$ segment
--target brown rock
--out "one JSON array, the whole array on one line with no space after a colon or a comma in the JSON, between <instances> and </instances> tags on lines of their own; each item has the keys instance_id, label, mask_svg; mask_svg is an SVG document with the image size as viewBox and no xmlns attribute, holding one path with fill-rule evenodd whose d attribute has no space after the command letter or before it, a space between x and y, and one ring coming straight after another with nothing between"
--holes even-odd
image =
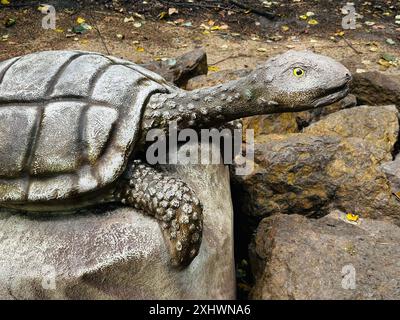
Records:
<instances>
[{"instance_id":1,"label":"brown rock","mask_svg":"<svg viewBox=\"0 0 400 320\"><path fill-rule=\"evenodd\" d=\"M351 91L357 98L359 103L370 105L377 105L394 104L399 106L400 96L400 75L389 75L379 71L357 72L357 68L363 69L365 66L359 63L359 58L352 57L341 61L352 73L353 77Z\"/></svg>"},{"instance_id":2,"label":"brown rock","mask_svg":"<svg viewBox=\"0 0 400 320\"><path fill-rule=\"evenodd\" d=\"M383 148L387 153L391 153L397 140L399 132L399 114L395 106L381 106L377 107L367 106L362 106L339 111L328 116L304 129L304 133L319 135L338 135L344 137L357 137L362 138L374 144L378 147Z\"/></svg>"},{"instance_id":3,"label":"brown rock","mask_svg":"<svg viewBox=\"0 0 400 320\"><path fill-rule=\"evenodd\" d=\"M175 59L169 59L166 61L154 61L146 64L142 64L142 66L150 70L159 74L164 77L167 81L172 82L181 87L185 86L189 79L196 76L201 75L207 74L208 71L207 58L205 51L201 49L196 49L185 54Z\"/></svg>"},{"instance_id":4,"label":"brown rock","mask_svg":"<svg viewBox=\"0 0 400 320\"><path fill-rule=\"evenodd\" d=\"M342 138L338 136L319 136L307 134L289 134L287 135L268 135L260 136L255 146L254 171L246 176L233 176L234 187L242 191L240 200L242 212L251 216L263 217L279 213L294 213L312 216L319 216L327 214L332 208L338 208L346 212L354 212L364 217L378 218L385 216L400 223L400 203L396 201L392 194L388 179L378 166L383 162L391 159L391 155L386 152L384 148L379 148L374 144L359 138Z\"/></svg>"},{"instance_id":5,"label":"brown rock","mask_svg":"<svg viewBox=\"0 0 400 320\"><path fill-rule=\"evenodd\" d=\"M365 219L360 219L357 224L346 223L342 213L337 211L321 219L310 219L297 215L276 215L262 220L250 248L250 260L256 281L250 297L255 299L400 299L400 248L398 244L400 240L400 228L387 222Z\"/></svg>"}]
</instances>

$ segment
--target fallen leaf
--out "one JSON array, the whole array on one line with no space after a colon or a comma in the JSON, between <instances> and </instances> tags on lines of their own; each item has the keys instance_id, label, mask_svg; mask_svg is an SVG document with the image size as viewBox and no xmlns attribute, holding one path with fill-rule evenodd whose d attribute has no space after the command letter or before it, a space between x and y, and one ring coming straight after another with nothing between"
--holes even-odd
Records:
<instances>
[{"instance_id":1,"label":"fallen leaf","mask_svg":"<svg viewBox=\"0 0 400 320\"><path fill-rule=\"evenodd\" d=\"M305 15L301 15L298 17L302 20L306 20L309 18Z\"/></svg>"},{"instance_id":2,"label":"fallen leaf","mask_svg":"<svg viewBox=\"0 0 400 320\"><path fill-rule=\"evenodd\" d=\"M395 43L395 41L390 38L386 39L386 42L391 45L394 45Z\"/></svg>"},{"instance_id":3,"label":"fallen leaf","mask_svg":"<svg viewBox=\"0 0 400 320\"><path fill-rule=\"evenodd\" d=\"M76 21L78 25L79 24L85 23L85 19L81 17L78 17Z\"/></svg>"},{"instance_id":4,"label":"fallen leaf","mask_svg":"<svg viewBox=\"0 0 400 320\"><path fill-rule=\"evenodd\" d=\"M391 66L390 62L385 60L386 59L381 58L378 60L378 64L386 68L389 68Z\"/></svg>"},{"instance_id":5,"label":"fallen leaf","mask_svg":"<svg viewBox=\"0 0 400 320\"><path fill-rule=\"evenodd\" d=\"M281 27L282 31L286 32L287 31L290 29L287 25L285 25Z\"/></svg>"},{"instance_id":6,"label":"fallen leaf","mask_svg":"<svg viewBox=\"0 0 400 320\"><path fill-rule=\"evenodd\" d=\"M220 68L216 66L208 66L208 71L212 72L216 72L220 70Z\"/></svg>"},{"instance_id":7,"label":"fallen leaf","mask_svg":"<svg viewBox=\"0 0 400 320\"><path fill-rule=\"evenodd\" d=\"M126 37L122 34L116 34L117 39L122 40Z\"/></svg>"},{"instance_id":8,"label":"fallen leaf","mask_svg":"<svg viewBox=\"0 0 400 320\"><path fill-rule=\"evenodd\" d=\"M1 4L4 5L8 5L11 3L7 0L1 0Z\"/></svg>"},{"instance_id":9,"label":"fallen leaf","mask_svg":"<svg viewBox=\"0 0 400 320\"><path fill-rule=\"evenodd\" d=\"M137 47L136 50L138 52L143 52L146 50L142 47Z\"/></svg>"},{"instance_id":10,"label":"fallen leaf","mask_svg":"<svg viewBox=\"0 0 400 320\"><path fill-rule=\"evenodd\" d=\"M162 12L158 15L158 17L161 21L167 14L168 13L164 11Z\"/></svg>"},{"instance_id":11,"label":"fallen leaf","mask_svg":"<svg viewBox=\"0 0 400 320\"><path fill-rule=\"evenodd\" d=\"M262 48L257 48L257 51L260 52L267 52L267 50L268 49L264 48L260 47Z\"/></svg>"},{"instance_id":12,"label":"fallen leaf","mask_svg":"<svg viewBox=\"0 0 400 320\"><path fill-rule=\"evenodd\" d=\"M168 15L170 16L174 14L177 14L178 12L179 11L175 8L172 7L168 9Z\"/></svg>"},{"instance_id":13,"label":"fallen leaf","mask_svg":"<svg viewBox=\"0 0 400 320\"><path fill-rule=\"evenodd\" d=\"M142 23L138 22L137 22L133 24L135 28L140 28L142 25Z\"/></svg>"},{"instance_id":14,"label":"fallen leaf","mask_svg":"<svg viewBox=\"0 0 400 320\"><path fill-rule=\"evenodd\" d=\"M318 21L314 19L310 19L308 22L309 25L317 25L318 23Z\"/></svg>"},{"instance_id":15,"label":"fallen leaf","mask_svg":"<svg viewBox=\"0 0 400 320\"><path fill-rule=\"evenodd\" d=\"M130 17L129 18L127 17L124 18L124 23L134 22L135 20L132 16Z\"/></svg>"},{"instance_id":16,"label":"fallen leaf","mask_svg":"<svg viewBox=\"0 0 400 320\"><path fill-rule=\"evenodd\" d=\"M7 18L4 24L6 28L7 26L7 28L10 27L14 26L16 23L16 19L12 18L8 18L8 20Z\"/></svg>"},{"instance_id":17,"label":"fallen leaf","mask_svg":"<svg viewBox=\"0 0 400 320\"><path fill-rule=\"evenodd\" d=\"M359 220L359 216L355 214L349 213L346 214L346 218L348 221L357 222Z\"/></svg>"}]
</instances>

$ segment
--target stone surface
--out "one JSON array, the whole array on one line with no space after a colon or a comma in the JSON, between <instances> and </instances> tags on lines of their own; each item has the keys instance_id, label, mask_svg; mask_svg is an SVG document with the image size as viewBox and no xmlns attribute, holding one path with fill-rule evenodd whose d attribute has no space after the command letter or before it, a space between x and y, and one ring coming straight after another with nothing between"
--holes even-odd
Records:
<instances>
[{"instance_id":1,"label":"stone surface","mask_svg":"<svg viewBox=\"0 0 400 320\"><path fill-rule=\"evenodd\" d=\"M390 183L392 190L394 193L398 193L400 190L400 155L398 154L394 160L395 161L389 161L382 164L381 167L382 171L384 172ZM399 199L400 201L400 196Z\"/></svg>"},{"instance_id":2,"label":"stone surface","mask_svg":"<svg viewBox=\"0 0 400 320\"><path fill-rule=\"evenodd\" d=\"M310 219L297 215L278 215L264 219L260 224L253 242L250 248L251 261L256 281L251 293L251 298L256 299L400 299L400 228L386 222L367 219L360 219L356 226L337 218L344 215L336 211L321 219Z\"/></svg>"},{"instance_id":3,"label":"stone surface","mask_svg":"<svg viewBox=\"0 0 400 320\"><path fill-rule=\"evenodd\" d=\"M241 208L242 213L258 217L263 217L278 213L295 213L304 215L317 216L326 215L332 208L337 208L347 212L354 212L364 217L379 218L385 218L400 222L400 204L392 194L388 179L379 167L381 163L391 160L391 155L375 145L361 138L344 138L337 136L319 136L302 133L283 135L267 135L261 136L255 146L254 169L252 173L246 176L233 176L235 189L239 189Z\"/></svg>"},{"instance_id":4,"label":"stone surface","mask_svg":"<svg viewBox=\"0 0 400 320\"><path fill-rule=\"evenodd\" d=\"M294 114L299 129L298 132L302 128L306 127L312 123L316 122L328 115L336 112L341 110L353 107L357 105L357 100L355 96L350 94L341 100L331 105L300 112Z\"/></svg>"},{"instance_id":5,"label":"stone surface","mask_svg":"<svg viewBox=\"0 0 400 320\"><path fill-rule=\"evenodd\" d=\"M357 137L362 138L374 144L378 147L383 148L387 153L391 153L397 140L399 132L399 114L395 105L389 106L360 106L353 108L342 110L329 115L323 119L305 128L303 132L318 135L336 135L344 137Z\"/></svg>"},{"instance_id":6,"label":"stone surface","mask_svg":"<svg viewBox=\"0 0 400 320\"><path fill-rule=\"evenodd\" d=\"M109 207L70 215L44 216L13 214L4 210L0 214L0 298L5 299L197 299L233 299L235 295L234 263L233 259L232 210L228 171L223 165L189 166L179 166L173 168L165 169L190 184L204 206L204 222L203 241L198 255L186 269L178 270L170 266L168 254L159 225L156 220L128 207Z\"/></svg>"},{"instance_id":7,"label":"stone surface","mask_svg":"<svg viewBox=\"0 0 400 320\"><path fill-rule=\"evenodd\" d=\"M208 70L207 60L207 56L205 51L201 49L196 49L174 59L169 59L165 61L156 61L141 65L144 66L143 67L159 74L168 81L174 83L179 86L185 86L189 79L199 76L207 74Z\"/></svg>"},{"instance_id":8,"label":"stone surface","mask_svg":"<svg viewBox=\"0 0 400 320\"><path fill-rule=\"evenodd\" d=\"M365 69L365 65L360 62L359 57L356 58L350 57L341 61L352 73L353 79L351 87L351 91L357 98L359 103L363 104L374 105L394 104L399 106L400 96L400 75L396 74L388 74L378 71L357 72L357 69Z\"/></svg>"}]
</instances>

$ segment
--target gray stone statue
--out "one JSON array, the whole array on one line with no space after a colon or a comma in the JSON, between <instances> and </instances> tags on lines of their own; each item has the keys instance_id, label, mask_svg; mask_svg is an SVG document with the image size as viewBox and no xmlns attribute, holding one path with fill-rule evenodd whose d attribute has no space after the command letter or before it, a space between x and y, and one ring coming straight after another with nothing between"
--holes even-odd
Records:
<instances>
[{"instance_id":1,"label":"gray stone statue","mask_svg":"<svg viewBox=\"0 0 400 320\"><path fill-rule=\"evenodd\" d=\"M137 208L159 220L173 265L180 267L187 266L198 253L202 235L202 205L190 187L178 178L166 174L138 159L138 150L145 148L146 133L153 128L167 130L170 121L177 121L178 129L216 127L235 119L260 114L296 111L328 105L345 96L348 92L350 73L345 67L330 58L308 52L291 51L270 59L245 78L214 87L187 92L167 83L162 77L130 62L96 53L76 51L52 51L36 53L0 62L0 206L30 212L64 212L102 203L117 202Z\"/></svg>"}]
</instances>

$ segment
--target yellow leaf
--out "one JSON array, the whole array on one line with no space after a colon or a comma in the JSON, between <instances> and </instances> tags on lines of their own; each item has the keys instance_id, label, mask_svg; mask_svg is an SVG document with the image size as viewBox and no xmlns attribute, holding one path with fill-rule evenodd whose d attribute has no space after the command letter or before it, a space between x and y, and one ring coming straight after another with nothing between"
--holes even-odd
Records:
<instances>
[{"instance_id":1,"label":"yellow leaf","mask_svg":"<svg viewBox=\"0 0 400 320\"><path fill-rule=\"evenodd\" d=\"M136 50L138 52L143 52L146 50L142 47L137 47Z\"/></svg>"},{"instance_id":2,"label":"yellow leaf","mask_svg":"<svg viewBox=\"0 0 400 320\"><path fill-rule=\"evenodd\" d=\"M260 52L266 52L267 50L268 49L264 48L260 47L262 48L257 48L257 51Z\"/></svg>"},{"instance_id":3,"label":"yellow leaf","mask_svg":"<svg viewBox=\"0 0 400 320\"><path fill-rule=\"evenodd\" d=\"M349 213L347 213L346 216L346 218L348 221L357 222L359 218L359 216L355 214Z\"/></svg>"},{"instance_id":4,"label":"yellow leaf","mask_svg":"<svg viewBox=\"0 0 400 320\"><path fill-rule=\"evenodd\" d=\"M302 20L307 20L308 18L306 15L302 15L298 17Z\"/></svg>"},{"instance_id":5,"label":"yellow leaf","mask_svg":"<svg viewBox=\"0 0 400 320\"><path fill-rule=\"evenodd\" d=\"M220 30L220 26L213 26L209 29L212 31Z\"/></svg>"},{"instance_id":6,"label":"yellow leaf","mask_svg":"<svg viewBox=\"0 0 400 320\"><path fill-rule=\"evenodd\" d=\"M215 72L219 71L221 69L219 67L215 66L208 66L208 71Z\"/></svg>"},{"instance_id":7,"label":"yellow leaf","mask_svg":"<svg viewBox=\"0 0 400 320\"><path fill-rule=\"evenodd\" d=\"M57 28L56 30L55 28L55 32L59 33L63 33L64 31L64 30L60 28Z\"/></svg>"},{"instance_id":8,"label":"yellow leaf","mask_svg":"<svg viewBox=\"0 0 400 320\"><path fill-rule=\"evenodd\" d=\"M337 36L341 36L341 37L345 35L345 32L343 31L339 31L341 32L336 32L335 35Z\"/></svg>"},{"instance_id":9,"label":"yellow leaf","mask_svg":"<svg viewBox=\"0 0 400 320\"><path fill-rule=\"evenodd\" d=\"M164 11L162 12L158 15L158 17L161 21L167 14L168 13Z\"/></svg>"},{"instance_id":10,"label":"yellow leaf","mask_svg":"<svg viewBox=\"0 0 400 320\"><path fill-rule=\"evenodd\" d=\"M317 25L318 23L318 21L314 19L310 19L308 22L309 25Z\"/></svg>"},{"instance_id":11,"label":"yellow leaf","mask_svg":"<svg viewBox=\"0 0 400 320\"><path fill-rule=\"evenodd\" d=\"M285 25L281 27L282 31L283 31L285 32L289 30L289 27Z\"/></svg>"},{"instance_id":12,"label":"yellow leaf","mask_svg":"<svg viewBox=\"0 0 400 320\"><path fill-rule=\"evenodd\" d=\"M85 19L81 17L78 17L76 21L79 25L80 24L85 23Z\"/></svg>"},{"instance_id":13,"label":"yellow leaf","mask_svg":"<svg viewBox=\"0 0 400 320\"><path fill-rule=\"evenodd\" d=\"M378 60L378 64L383 66L387 68L389 68L391 66L390 62L385 60L385 59L382 58Z\"/></svg>"},{"instance_id":14,"label":"yellow leaf","mask_svg":"<svg viewBox=\"0 0 400 320\"><path fill-rule=\"evenodd\" d=\"M202 32L204 35L209 35L210 33L210 32L206 30Z\"/></svg>"},{"instance_id":15,"label":"yellow leaf","mask_svg":"<svg viewBox=\"0 0 400 320\"><path fill-rule=\"evenodd\" d=\"M7 0L1 0L1 4L4 5L8 5L11 3Z\"/></svg>"}]
</instances>

